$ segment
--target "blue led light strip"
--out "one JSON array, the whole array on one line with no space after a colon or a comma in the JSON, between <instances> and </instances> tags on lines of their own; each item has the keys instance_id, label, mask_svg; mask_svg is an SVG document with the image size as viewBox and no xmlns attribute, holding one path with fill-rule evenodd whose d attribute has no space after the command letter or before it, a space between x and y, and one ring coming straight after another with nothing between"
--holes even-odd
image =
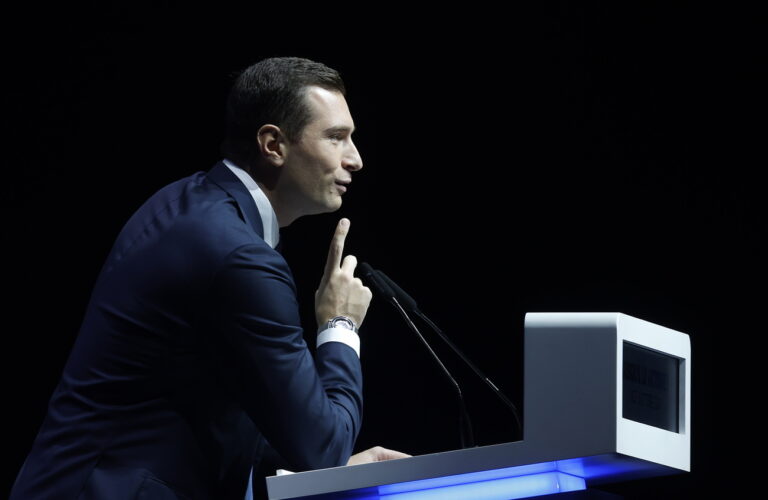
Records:
<instances>
[{"instance_id":1,"label":"blue led light strip","mask_svg":"<svg viewBox=\"0 0 768 500\"><path fill-rule=\"evenodd\" d=\"M381 486L379 488L379 498L387 500L505 500L587 489L583 478L560 472L555 461L546 463L501 469Z\"/></svg>"}]
</instances>

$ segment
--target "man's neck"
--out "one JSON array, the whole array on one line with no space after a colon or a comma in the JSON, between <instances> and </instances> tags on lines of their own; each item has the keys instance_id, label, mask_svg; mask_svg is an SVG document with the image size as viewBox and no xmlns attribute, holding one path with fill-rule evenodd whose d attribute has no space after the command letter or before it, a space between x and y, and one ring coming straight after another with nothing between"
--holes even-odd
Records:
<instances>
[{"instance_id":1,"label":"man's neck","mask_svg":"<svg viewBox=\"0 0 768 500\"><path fill-rule=\"evenodd\" d=\"M247 162L243 162L242 167L240 163L234 163L247 173L260 188L269 201L276 215L280 229L287 226L303 215L294 211L289 209L290 204L284 202L279 195L277 187L278 183L277 177L270 182L263 181L260 176L254 175L254 170Z\"/></svg>"},{"instance_id":2,"label":"man's neck","mask_svg":"<svg viewBox=\"0 0 768 500\"><path fill-rule=\"evenodd\" d=\"M275 205L264 185L260 183L245 169L228 159L223 159L225 164L243 183L252 196L257 208L262 221L262 226L264 230L263 238L273 247L277 244L279 238L279 228L283 227L280 223L278 213L275 209Z\"/></svg>"}]
</instances>

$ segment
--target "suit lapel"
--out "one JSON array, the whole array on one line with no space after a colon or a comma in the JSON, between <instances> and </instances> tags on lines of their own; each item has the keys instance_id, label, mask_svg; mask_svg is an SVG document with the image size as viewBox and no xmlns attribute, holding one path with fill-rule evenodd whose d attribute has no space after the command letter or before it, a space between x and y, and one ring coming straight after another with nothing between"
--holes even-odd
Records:
<instances>
[{"instance_id":1,"label":"suit lapel","mask_svg":"<svg viewBox=\"0 0 768 500\"><path fill-rule=\"evenodd\" d=\"M254 200L251 194L239 178L220 160L209 171L207 175L209 179L215 183L236 200L241 216L263 240L264 232L262 221Z\"/></svg>"}]
</instances>

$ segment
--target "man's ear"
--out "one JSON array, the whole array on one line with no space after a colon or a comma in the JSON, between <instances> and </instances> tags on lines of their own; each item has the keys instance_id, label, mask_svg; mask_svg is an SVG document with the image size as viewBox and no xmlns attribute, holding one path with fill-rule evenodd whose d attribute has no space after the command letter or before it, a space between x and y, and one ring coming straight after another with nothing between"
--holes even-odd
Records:
<instances>
[{"instance_id":1,"label":"man's ear","mask_svg":"<svg viewBox=\"0 0 768 500\"><path fill-rule=\"evenodd\" d=\"M284 134L279 127L271 124L266 124L261 126L257 133L257 140L262 158L270 164L277 167L281 167L284 163L287 151L287 141Z\"/></svg>"}]
</instances>

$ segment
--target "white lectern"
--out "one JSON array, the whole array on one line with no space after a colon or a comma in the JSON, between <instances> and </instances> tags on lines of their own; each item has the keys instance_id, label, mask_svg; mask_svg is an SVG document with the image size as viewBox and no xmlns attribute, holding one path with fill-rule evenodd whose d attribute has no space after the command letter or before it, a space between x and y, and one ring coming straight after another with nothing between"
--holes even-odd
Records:
<instances>
[{"instance_id":1,"label":"white lectern","mask_svg":"<svg viewBox=\"0 0 768 500\"><path fill-rule=\"evenodd\" d=\"M452 500L502 500L581 490L596 484L690 471L690 429L691 357L688 335L620 313L527 313L525 320L524 440L515 442L431 454L398 460L267 477L269 499L323 499Z\"/></svg>"}]
</instances>

